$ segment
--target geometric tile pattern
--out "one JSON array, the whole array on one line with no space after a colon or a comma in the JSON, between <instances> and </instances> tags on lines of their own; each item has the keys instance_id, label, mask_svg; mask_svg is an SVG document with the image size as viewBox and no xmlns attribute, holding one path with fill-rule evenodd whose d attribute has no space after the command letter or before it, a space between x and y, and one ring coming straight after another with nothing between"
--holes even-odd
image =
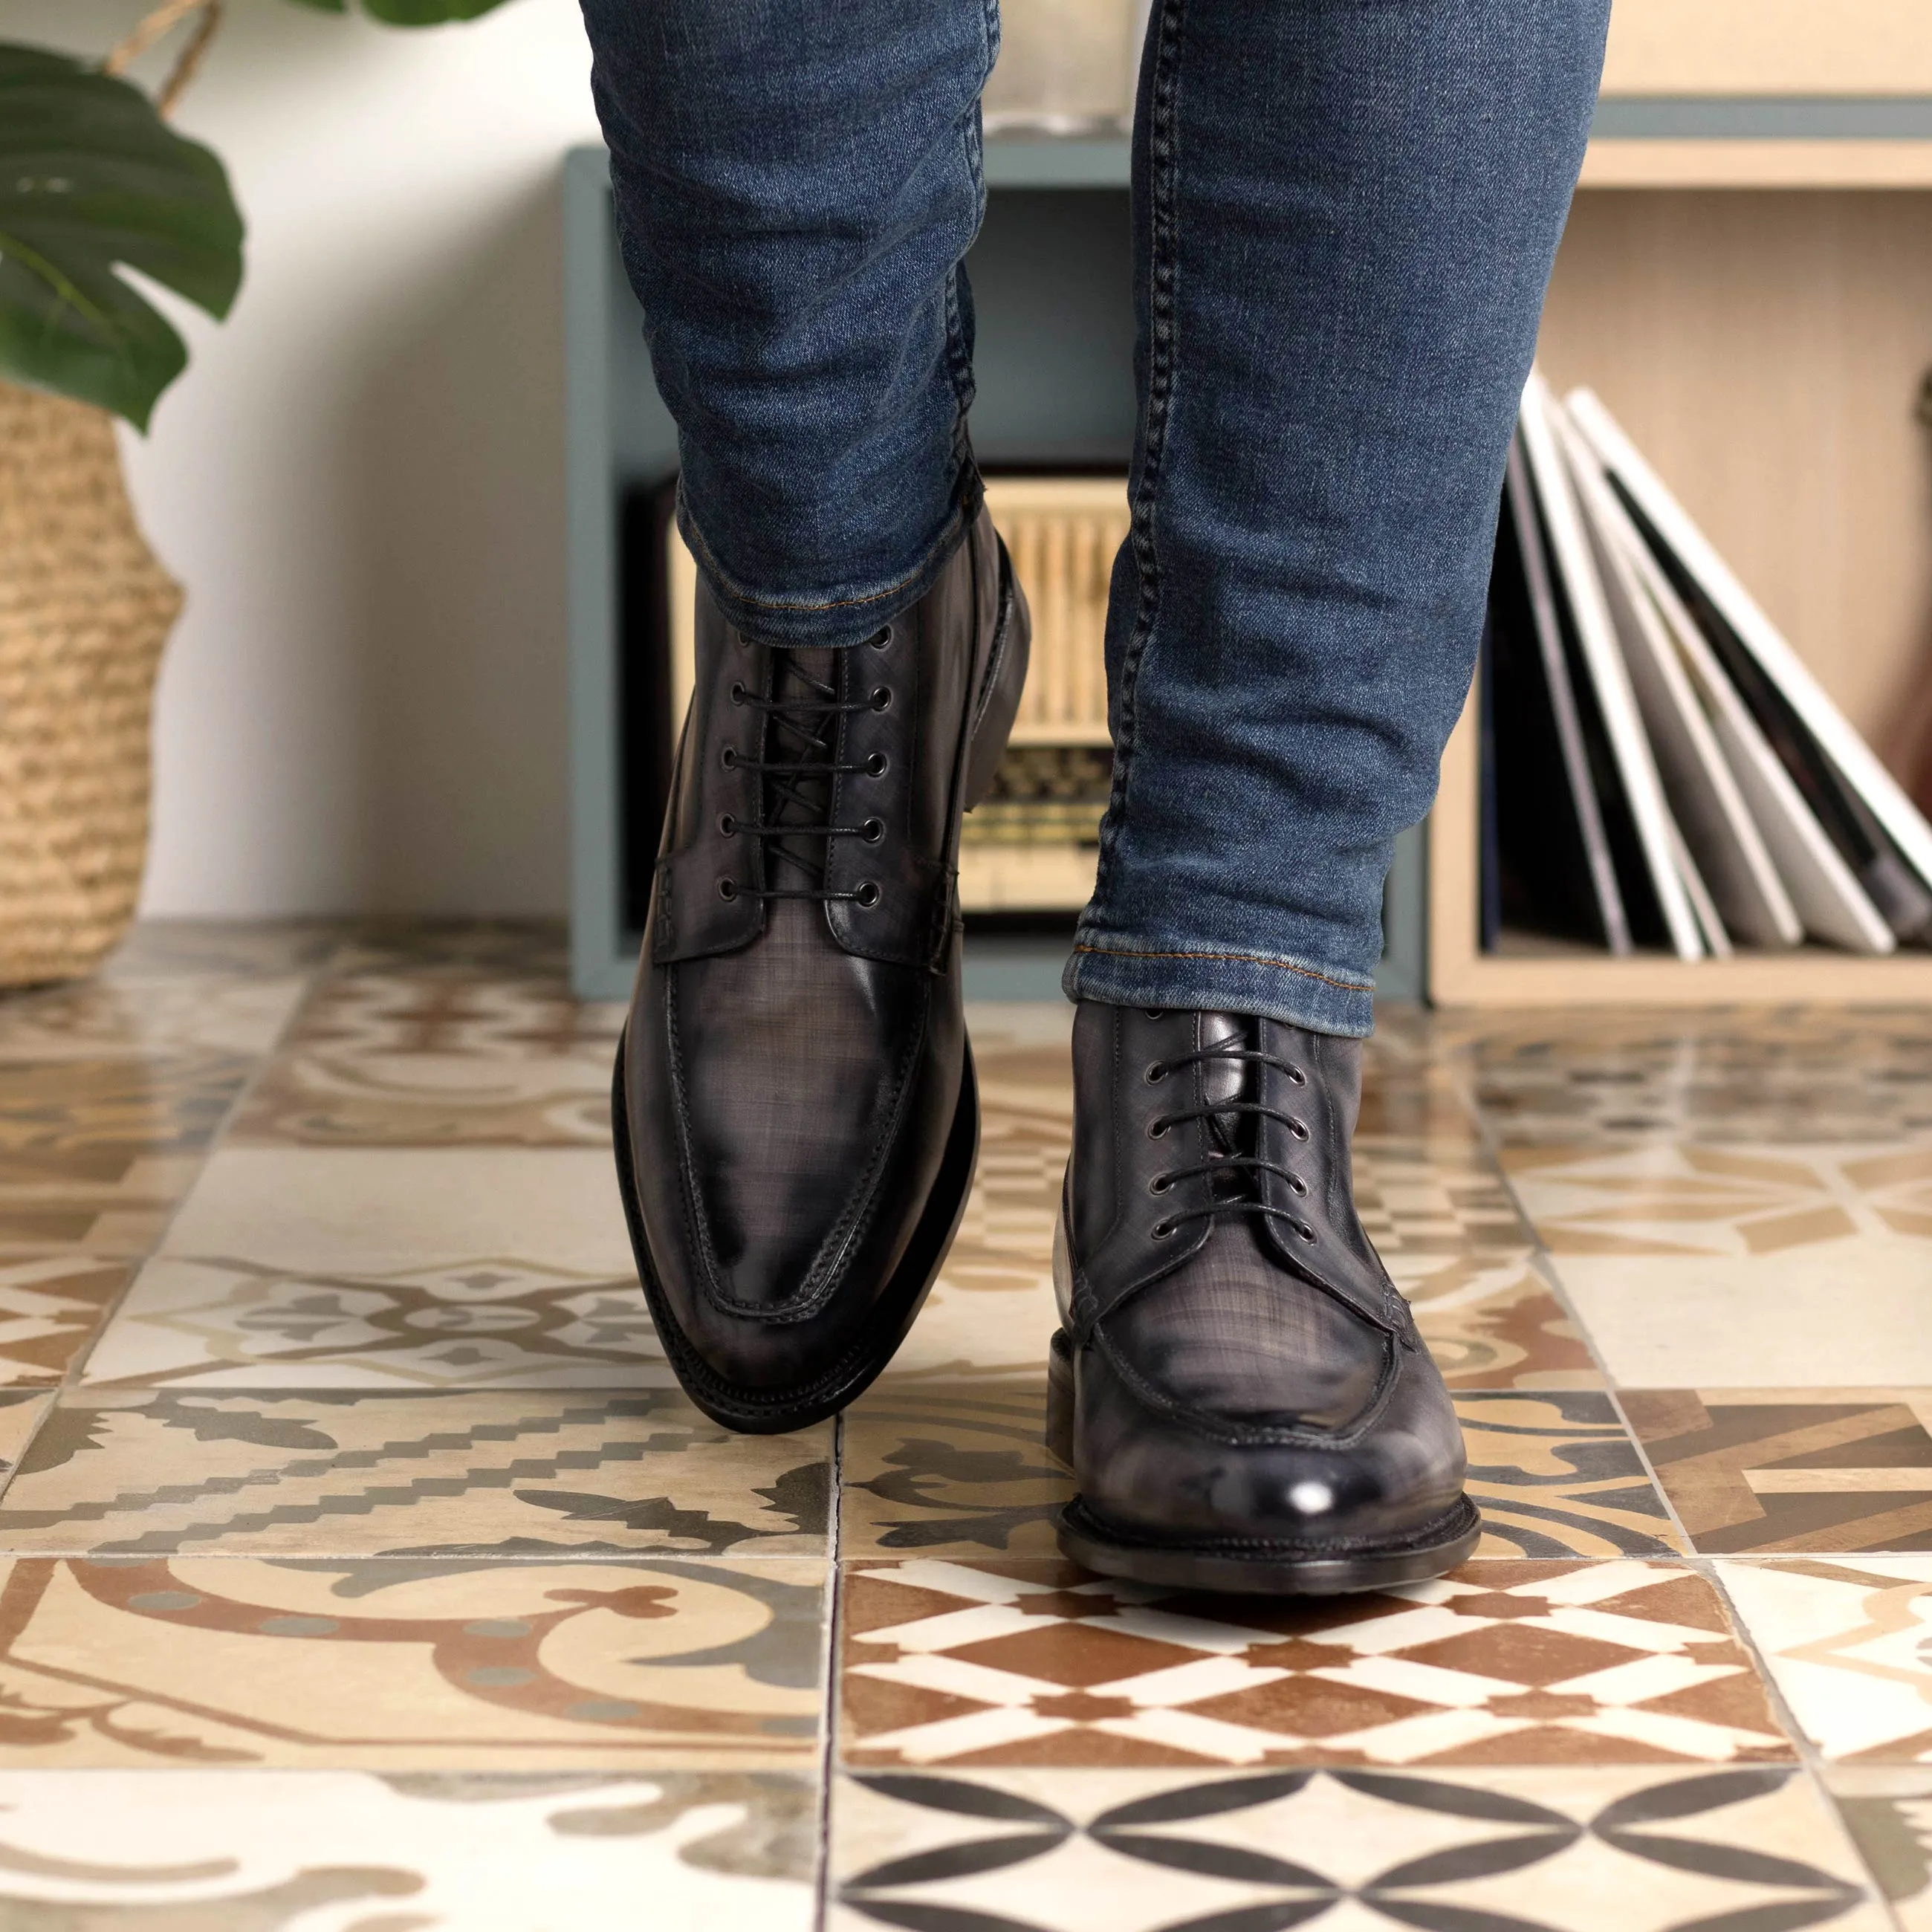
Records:
<instances>
[{"instance_id":1,"label":"geometric tile pattern","mask_svg":"<svg viewBox=\"0 0 1932 1932\"><path fill-rule=\"evenodd\" d=\"M1632 1386L1932 1382L1932 1324L1922 1322L1916 1287L1932 1275L1932 1142L1808 1144L1768 1148L1657 1141L1617 1148L1541 1145L1504 1150L1504 1162L1566 1288L1618 1382Z\"/></svg>"},{"instance_id":2,"label":"geometric tile pattern","mask_svg":"<svg viewBox=\"0 0 1932 1932\"><path fill-rule=\"evenodd\" d=\"M1906 1767L1839 1767L1828 1770L1826 1780L1858 1850L1903 1932L1932 1932L1932 1769Z\"/></svg>"},{"instance_id":3,"label":"geometric tile pattern","mask_svg":"<svg viewBox=\"0 0 1932 1932\"><path fill-rule=\"evenodd\" d=\"M203 1932L266 1932L266 1928L419 1928L440 1932L505 1932L548 1924L587 1928L613 1924L613 1901L649 1899L656 1923L734 1932L805 1932L811 1923L817 1804L811 1780L795 1773L677 1772L642 1776L578 1772L466 1776L442 1772L181 1771L158 1778L141 1772L0 1772L0 1923L17 1928L80 1927L117 1932L172 1926Z\"/></svg>"},{"instance_id":4,"label":"geometric tile pattern","mask_svg":"<svg viewBox=\"0 0 1932 1932\"><path fill-rule=\"evenodd\" d=\"M1881 1924L1852 1838L1910 1932L1932 1932L1932 1013L1433 1015L1390 1007L1370 1046L1354 1159L1364 1216L1458 1402L1485 1532L1475 1561L1439 1583L1313 1603L1205 1598L1100 1582L1058 1558L1052 1520L1070 1485L1042 1448L1049 1246L1071 1124L1067 1007L980 1005L970 1014L983 1108L977 1178L938 1283L886 1377L840 1420L794 1436L743 1438L710 1425L677 1394L644 1312L608 1156L607 1080L622 1009L571 1000L556 928L465 923L140 927L95 980L0 1000L0 1924L65 1932L506 1932L628 1922L798 1928L816 1920L827 1696L848 1713L833 1745L834 1922L941 1932L1249 1932L1413 1925L1444 1932L1755 1932ZM844 1580L842 1681L827 1682L834 1567ZM1830 1786L1791 1768L1796 1729Z\"/></svg>"},{"instance_id":5,"label":"geometric tile pattern","mask_svg":"<svg viewBox=\"0 0 1932 1932\"><path fill-rule=\"evenodd\" d=\"M1822 1754L1847 1762L1932 1762L1932 1557L1870 1556L1721 1563L1718 1568L1724 1586L1799 1724Z\"/></svg>"},{"instance_id":6,"label":"geometric tile pattern","mask_svg":"<svg viewBox=\"0 0 1932 1932\"><path fill-rule=\"evenodd\" d=\"M1811 1388L1631 1390L1622 1397L1624 1407L1696 1550L1708 1554L1782 1552L1914 1551L1932 1546L1932 1390Z\"/></svg>"},{"instance_id":7,"label":"geometric tile pattern","mask_svg":"<svg viewBox=\"0 0 1932 1932\"><path fill-rule=\"evenodd\" d=\"M1792 1755L1708 1581L1679 1565L1642 1563L1472 1564L1449 1578L1376 1594L1306 1603L1206 1598L1087 1576L1065 1564L917 1560L891 1567L853 1566L846 1581L844 1758L850 1763L1374 1765L1783 1761Z\"/></svg>"},{"instance_id":8,"label":"geometric tile pattern","mask_svg":"<svg viewBox=\"0 0 1932 1932\"><path fill-rule=\"evenodd\" d=\"M130 1277L129 1262L70 1253L54 1253L23 1259L0 1259L0 1385L14 1388L52 1387L60 1382Z\"/></svg>"},{"instance_id":9,"label":"geometric tile pattern","mask_svg":"<svg viewBox=\"0 0 1932 1932\"><path fill-rule=\"evenodd\" d=\"M1859 1012L1822 1007L1770 1010L1618 1013L1437 1016L1432 1034L1435 1051L1466 1071L1485 1123L1506 1143L1670 1138L1772 1144L1810 1140L1924 1140L1932 1134L1932 1034L1923 1009Z\"/></svg>"},{"instance_id":10,"label":"geometric tile pattern","mask_svg":"<svg viewBox=\"0 0 1932 1932\"><path fill-rule=\"evenodd\" d=\"M1692 1925L1743 1932L1832 1925L1839 1932L1881 1932L1886 1924L1826 1804L1800 1775L1770 1767L1672 1775L1652 1768L1426 1775L1359 1770L1287 1770L1210 1779L1150 1772L856 1775L838 1781L833 1816L837 1932L883 1925L975 1932L1168 1932L1179 1926L1240 1932L1309 1924L1361 1932L1413 1926L1457 1932L1678 1932Z\"/></svg>"},{"instance_id":11,"label":"geometric tile pattern","mask_svg":"<svg viewBox=\"0 0 1932 1932\"><path fill-rule=\"evenodd\" d=\"M831 1478L830 1425L779 1436L738 1436L706 1419L678 1391L573 1395L535 1391L400 1396L344 1393L102 1392L64 1402L40 1428L0 1504L0 1550L104 1556L206 1552L413 1556L584 1556L640 1552L822 1555Z\"/></svg>"},{"instance_id":12,"label":"geometric tile pattern","mask_svg":"<svg viewBox=\"0 0 1932 1932\"><path fill-rule=\"evenodd\" d=\"M21 1557L0 1567L0 1768L286 1766L544 1770L641 1766L776 1768L808 1766L817 1750L824 1564L796 1560L436 1564L310 1558L282 1562L220 1557L108 1563Z\"/></svg>"}]
</instances>

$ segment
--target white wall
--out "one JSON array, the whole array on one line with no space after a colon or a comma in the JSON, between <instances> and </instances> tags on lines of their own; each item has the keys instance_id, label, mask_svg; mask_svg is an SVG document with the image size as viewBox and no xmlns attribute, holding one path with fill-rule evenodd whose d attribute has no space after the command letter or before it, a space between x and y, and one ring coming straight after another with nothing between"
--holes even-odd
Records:
<instances>
[{"instance_id":1,"label":"white wall","mask_svg":"<svg viewBox=\"0 0 1932 1932\"><path fill-rule=\"evenodd\" d=\"M155 833L143 907L150 914L249 916L344 911L560 912L566 884L559 172L564 148L596 136L575 0L515 0L474 24L404 32L272 0L230 0L228 20L177 122L223 154L250 225L248 280L224 326L187 311L191 368L160 404L150 437L126 436L132 491L151 541L190 594L160 685ZM99 54L144 10L136 0L0 0L0 37Z\"/></svg>"}]
</instances>

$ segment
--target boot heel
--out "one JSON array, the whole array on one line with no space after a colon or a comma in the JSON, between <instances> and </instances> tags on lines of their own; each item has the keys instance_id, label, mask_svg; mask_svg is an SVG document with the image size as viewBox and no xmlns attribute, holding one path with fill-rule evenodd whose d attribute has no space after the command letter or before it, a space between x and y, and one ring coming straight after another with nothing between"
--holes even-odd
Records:
<instances>
[{"instance_id":1,"label":"boot heel","mask_svg":"<svg viewBox=\"0 0 1932 1932\"><path fill-rule=\"evenodd\" d=\"M988 689L980 704L968 752L963 808L969 811L984 798L991 788L1018 710L1029 662L1030 637L1030 611L1003 540L995 537L999 549L1001 610L989 667Z\"/></svg>"},{"instance_id":2,"label":"boot heel","mask_svg":"<svg viewBox=\"0 0 1932 1932\"><path fill-rule=\"evenodd\" d=\"M1075 1373L1071 1342L1064 1330L1055 1330L1050 1343L1045 1444L1048 1454L1070 1472L1073 1468L1076 1399Z\"/></svg>"}]
</instances>

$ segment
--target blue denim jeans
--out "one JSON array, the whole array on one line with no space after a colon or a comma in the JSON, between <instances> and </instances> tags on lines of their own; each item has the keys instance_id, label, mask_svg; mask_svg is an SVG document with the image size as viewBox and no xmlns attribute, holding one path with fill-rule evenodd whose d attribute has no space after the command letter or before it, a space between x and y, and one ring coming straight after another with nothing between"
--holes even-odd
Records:
<instances>
[{"instance_id":1,"label":"blue denim jeans","mask_svg":"<svg viewBox=\"0 0 1932 1932\"><path fill-rule=\"evenodd\" d=\"M1069 995L1118 1004L1239 1010L1344 1035L1370 1031L1383 884L1396 834L1425 814L1478 644L1504 454L1596 94L1609 0L1155 0L1140 75L1132 161L1139 418L1130 481L1132 525L1114 567L1106 646L1114 767L1096 880L1065 979ZM680 429L682 526L729 620L772 643L850 643L922 594L977 506L970 442L972 306L962 262L984 209L978 98L998 46L993 0L584 0L627 268L643 307L658 385Z\"/></svg>"}]
</instances>

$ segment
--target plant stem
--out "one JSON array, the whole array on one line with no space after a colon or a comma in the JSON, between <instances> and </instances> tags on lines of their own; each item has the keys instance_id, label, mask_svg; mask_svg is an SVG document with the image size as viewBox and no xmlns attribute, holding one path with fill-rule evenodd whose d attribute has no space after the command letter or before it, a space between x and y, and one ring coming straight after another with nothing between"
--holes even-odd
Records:
<instances>
[{"instance_id":1,"label":"plant stem","mask_svg":"<svg viewBox=\"0 0 1932 1932\"><path fill-rule=\"evenodd\" d=\"M157 96L157 110L164 118L170 113L199 70L207 49L223 20L223 0L163 0L110 52L101 64L104 73L119 76L132 62L191 14L200 14L196 26Z\"/></svg>"}]
</instances>

